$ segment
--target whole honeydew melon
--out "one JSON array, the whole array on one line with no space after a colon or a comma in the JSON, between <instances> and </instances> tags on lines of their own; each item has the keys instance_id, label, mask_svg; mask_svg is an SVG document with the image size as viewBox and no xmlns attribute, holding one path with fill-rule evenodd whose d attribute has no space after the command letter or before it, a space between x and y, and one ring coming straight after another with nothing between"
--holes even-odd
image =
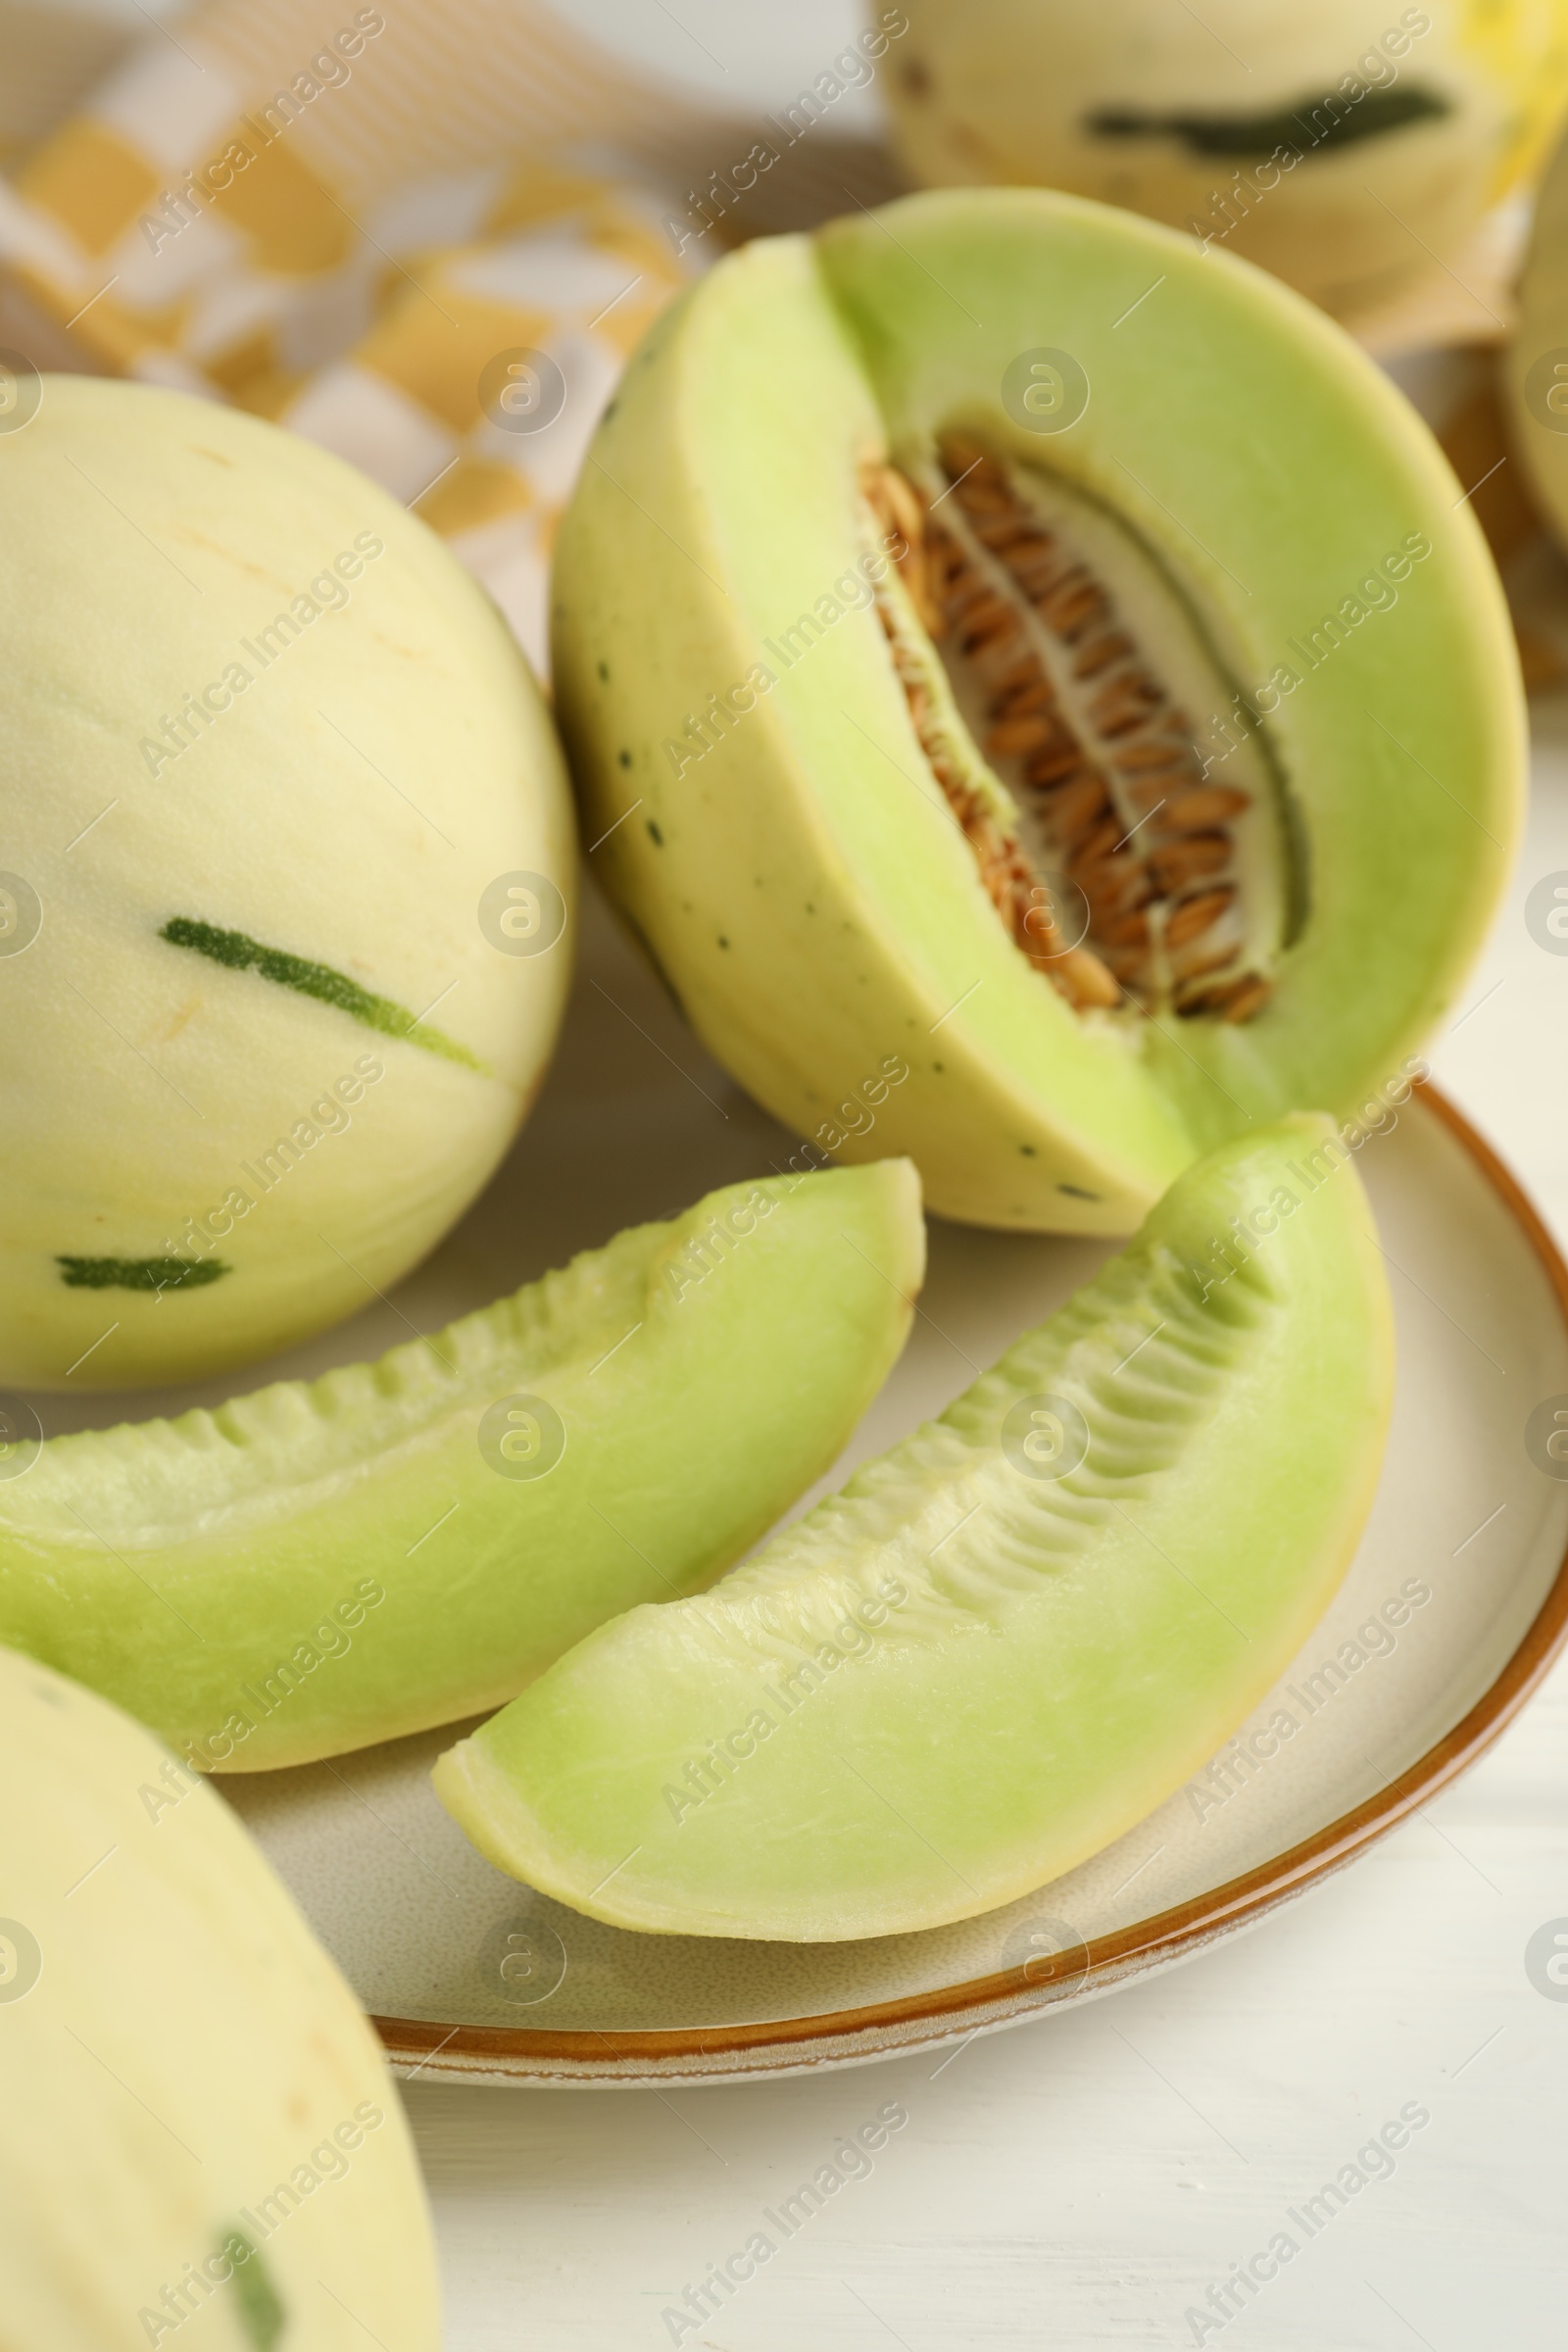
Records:
<instances>
[{"instance_id":1,"label":"whole honeydew melon","mask_svg":"<svg viewBox=\"0 0 1568 2352\"><path fill-rule=\"evenodd\" d=\"M1135 209L1264 266L1337 313L1369 312L1427 284L1451 286L1443 270L1485 212L1532 172L1568 92L1568 12L1559 0L1429 0L1425 7L1394 8L1385 0L1217 0L1198 13L1164 0L1101 0L1091 9L1041 8L1029 0L906 0L907 32L889 55L889 88L900 145L916 178L928 184L1040 183Z\"/></svg>"},{"instance_id":2,"label":"whole honeydew melon","mask_svg":"<svg viewBox=\"0 0 1568 2352\"><path fill-rule=\"evenodd\" d=\"M227 1805L115 1707L38 1664L0 1650L0 2270L5 2352L136 2352L172 2343L220 2352L339 2352L362 2341L395 2352L437 2352L440 2340L436 2267L425 2200L405 2118L373 2034L347 1986Z\"/></svg>"},{"instance_id":3,"label":"whole honeydew melon","mask_svg":"<svg viewBox=\"0 0 1568 2352\"><path fill-rule=\"evenodd\" d=\"M1322 1613L1348 1566L1377 1488L1393 1396L1393 1316L1369 1206L1347 1149L1323 1115L1298 1114L1214 1152L1175 1184L1126 1250L932 1422L873 1462L703 1597L634 1610L585 1640L435 1767L436 1793L489 1860L538 1889L615 1926L662 1933L819 1940L902 1934L983 1913L1055 1878L1116 1838L1180 1787L1263 1698Z\"/></svg>"},{"instance_id":4,"label":"whole honeydew melon","mask_svg":"<svg viewBox=\"0 0 1568 2352\"><path fill-rule=\"evenodd\" d=\"M525 663L489 600L423 524L335 457L246 416L159 390L73 377L44 378L38 413L0 439L0 1384L108 1388L192 1376L260 1357L363 1306L430 1249L486 1180L533 1098L555 1037L568 975L576 850L553 727Z\"/></svg>"}]
</instances>

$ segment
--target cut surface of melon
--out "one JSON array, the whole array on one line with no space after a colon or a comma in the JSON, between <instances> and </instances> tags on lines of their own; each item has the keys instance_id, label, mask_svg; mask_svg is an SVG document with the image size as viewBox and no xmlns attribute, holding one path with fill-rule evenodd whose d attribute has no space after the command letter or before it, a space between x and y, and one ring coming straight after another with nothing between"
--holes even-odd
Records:
<instances>
[{"instance_id":1,"label":"cut surface of melon","mask_svg":"<svg viewBox=\"0 0 1568 2352\"><path fill-rule=\"evenodd\" d=\"M438 1334L309 1383L283 1383L211 1411L49 1440L24 1473L0 1480L0 1638L115 1698L203 1769L259 1770L329 1755L497 1705L594 1626L640 1600L694 1591L735 1560L836 1456L902 1348L925 1261L918 1183L906 1161L726 1187L673 1221L641 1226Z\"/></svg>"},{"instance_id":2,"label":"cut surface of melon","mask_svg":"<svg viewBox=\"0 0 1568 2352\"><path fill-rule=\"evenodd\" d=\"M658 322L624 377L564 523L556 579L555 668L562 731L611 890L713 1053L778 1116L841 1152L907 1152L939 1212L996 1227L1128 1233L1185 1165L1214 1145L1307 1103L1348 1114L1413 1052L1461 988L1507 869L1521 800L1523 732L1515 655L1492 562L1458 484L1409 406L1322 315L1258 272L1126 214L1035 189L937 192L732 254ZM833 1106L890 1053L911 1069L869 1145L835 1129Z\"/></svg>"},{"instance_id":3,"label":"cut surface of melon","mask_svg":"<svg viewBox=\"0 0 1568 2352\"><path fill-rule=\"evenodd\" d=\"M1392 1326L1383 1266L1357 1172L1325 1119L1304 1113L1215 1152L1179 1181L1125 1251L947 1409L700 1599L637 1609L582 1642L499 1716L440 1758L434 1779L443 1803L496 1865L599 1919L656 1932L810 1940L879 1936L938 1925L1005 1903L1109 1844L1181 1784L1263 1696L1323 1610L1354 1551L1380 1468L1392 1395Z\"/></svg>"}]
</instances>

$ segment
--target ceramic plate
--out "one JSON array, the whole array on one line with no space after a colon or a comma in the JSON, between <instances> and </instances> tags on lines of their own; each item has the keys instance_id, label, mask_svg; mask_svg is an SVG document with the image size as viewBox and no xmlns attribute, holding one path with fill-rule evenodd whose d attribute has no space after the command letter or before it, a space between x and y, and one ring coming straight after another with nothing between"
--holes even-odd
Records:
<instances>
[{"instance_id":1,"label":"ceramic plate","mask_svg":"<svg viewBox=\"0 0 1568 2352\"><path fill-rule=\"evenodd\" d=\"M1493 1740L1551 1660L1568 1621L1568 1484L1542 1469L1525 1445L1530 1413L1568 1389L1568 1274L1517 1187L1452 1109L1429 1089L1359 1152L1388 1259L1398 1323L1399 1376L1391 1450L1371 1523L1343 1592L1277 1689L1206 1772L1095 1860L1004 1910L937 1931L824 1947L641 1936L589 1921L504 1878L478 1856L434 1800L426 1773L451 1729L316 1765L219 1784L270 1853L405 2069L479 2080L592 2083L777 2073L866 2059L1004 2026L1171 1964L1297 1895L1408 1815ZM794 1144L714 1069L600 910L590 906L567 1035L541 1103L497 1180L448 1242L393 1298L266 1372L314 1372L433 1328L637 1219L670 1213L712 1187L780 1163ZM826 1487L934 1412L1092 1272L1107 1245L1004 1236L934 1223L928 1283L906 1352ZM137 1401L138 1412L220 1397L217 1384ZM105 1397L80 1417L107 1423L124 1410Z\"/></svg>"}]
</instances>

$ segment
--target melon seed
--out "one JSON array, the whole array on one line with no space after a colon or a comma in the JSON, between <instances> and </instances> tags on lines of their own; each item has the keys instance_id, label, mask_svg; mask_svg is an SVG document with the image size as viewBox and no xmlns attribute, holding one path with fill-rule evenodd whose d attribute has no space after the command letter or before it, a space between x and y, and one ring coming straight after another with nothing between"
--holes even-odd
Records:
<instances>
[{"instance_id":1,"label":"melon seed","mask_svg":"<svg viewBox=\"0 0 1568 2352\"><path fill-rule=\"evenodd\" d=\"M1027 468L1004 462L968 433L941 438L941 496L890 462L867 464L861 477L870 518L897 547L902 597L884 581L876 605L915 734L934 777L973 851L985 889L1022 953L1077 1009L1131 1005L1235 1022L1251 1018L1268 999L1270 979L1250 964L1237 826L1253 805L1250 791L1206 782L1195 730L1091 557L1037 509ZM1086 896L1090 920L1086 941L1069 946L1048 905L1050 872L1066 872ZM955 700L971 732L944 716ZM1020 810L1009 823L999 779ZM952 699L937 690L944 669Z\"/></svg>"}]
</instances>

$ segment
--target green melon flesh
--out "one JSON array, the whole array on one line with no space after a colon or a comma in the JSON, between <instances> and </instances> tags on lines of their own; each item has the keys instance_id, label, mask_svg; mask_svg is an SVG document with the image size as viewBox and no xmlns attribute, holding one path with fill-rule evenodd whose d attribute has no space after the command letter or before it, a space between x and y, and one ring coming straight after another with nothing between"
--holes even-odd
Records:
<instances>
[{"instance_id":1,"label":"green melon flesh","mask_svg":"<svg viewBox=\"0 0 1568 2352\"><path fill-rule=\"evenodd\" d=\"M1301 1114L1208 1157L1175 1186L1122 1255L954 1403L701 1599L639 1609L595 1633L435 1768L437 1793L497 1866L597 1918L655 1932L812 1940L880 1936L930 1927L1008 1902L1112 1841L1179 1786L1263 1696L1323 1610L1354 1551L1379 1473L1393 1391L1391 1311L1365 1193L1326 1120ZM1048 1468L1073 1419L1081 1414L1088 1452L1059 1477L1034 1475L1024 1446Z\"/></svg>"},{"instance_id":2,"label":"green melon flesh","mask_svg":"<svg viewBox=\"0 0 1568 2352\"><path fill-rule=\"evenodd\" d=\"M210 1412L49 1440L25 1474L0 1482L0 1638L115 1699L203 1769L255 1770L308 1761L497 1706L596 1625L642 1600L692 1592L731 1564L834 1459L903 1347L925 1257L917 1180L906 1161L740 1185L712 1194L673 1222L640 1226L440 1334L310 1383L279 1384ZM517 1396L539 1398L564 1434L564 1451L536 1435L550 1420L485 1413ZM501 1443L511 1462L553 1459L543 1475L514 1476L492 1465Z\"/></svg>"},{"instance_id":3,"label":"green melon flesh","mask_svg":"<svg viewBox=\"0 0 1568 2352\"><path fill-rule=\"evenodd\" d=\"M1320 314L1258 272L1134 217L1042 190L931 192L806 236L759 241L729 258L658 323L625 376L564 523L556 576L555 661L562 730L610 886L711 1050L778 1115L852 1158L893 1148L915 1158L932 1207L995 1226L1126 1233L1201 1151L1306 1102L1348 1112L1399 1065L1456 998L1495 902L1518 823L1523 737L1515 653L1489 555L1446 463L1403 400ZM1073 1010L1003 928L956 817L934 780L858 564L869 546L859 468L888 457L930 482L939 433L972 433L1129 549L1169 624L1154 666L1185 631L1183 705L1220 784L1245 770L1268 802L1267 889L1282 908L1268 1002L1250 1021ZM1026 432L1003 405L1007 369L1042 347L1067 351L1088 377L1088 406L1068 430ZM911 1065L869 1135L855 1098L890 1054ZM1239 693L1259 717L1227 766L1217 724ZM999 808L1008 796L959 718L971 769Z\"/></svg>"}]
</instances>

